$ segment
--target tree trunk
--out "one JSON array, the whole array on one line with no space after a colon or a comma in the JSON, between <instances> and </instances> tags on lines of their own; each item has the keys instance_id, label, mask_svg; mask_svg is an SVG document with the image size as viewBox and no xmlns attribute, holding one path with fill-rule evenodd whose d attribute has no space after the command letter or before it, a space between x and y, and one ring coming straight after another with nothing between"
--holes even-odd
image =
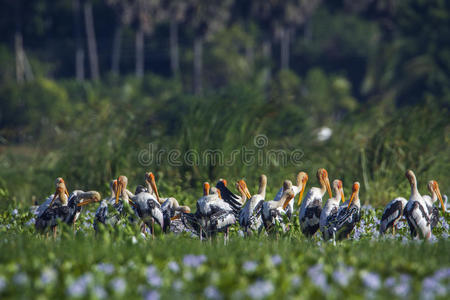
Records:
<instances>
[{"instance_id":1,"label":"tree trunk","mask_svg":"<svg viewBox=\"0 0 450 300\"><path fill-rule=\"evenodd\" d=\"M270 38L267 38L263 43L262 49L264 58L265 58L266 62L268 65L268 71L266 77L266 82L267 84L270 83L271 79L271 57L272 53L271 48L271 42Z\"/></svg>"},{"instance_id":2,"label":"tree trunk","mask_svg":"<svg viewBox=\"0 0 450 300\"><path fill-rule=\"evenodd\" d=\"M174 17L172 18L170 22L170 47L171 63L171 67L173 76L178 76L180 68L179 67L179 57L178 36L178 24Z\"/></svg>"},{"instance_id":3,"label":"tree trunk","mask_svg":"<svg viewBox=\"0 0 450 300\"><path fill-rule=\"evenodd\" d=\"M202 94L202 58L203 46L203 42L201 37L196 37L194 43L194 93L198 95Z\"/></svg>"},{"instance_id":4,"label":"tree trunk","mask_svg":"<svg viewBox=\"0 0 450 300\"><path fill-rule=\"evenodd\" d=\"M142 78L144 74L144 35L143 30L139 28L136 33L136 39L135 43L136 49L136 75L138 78Z\"/></svg>"},{"instance_id":5,"label":"tree trunk","mask_svg":"<svg viewBox=\"0 0 450 300\"><path fill-rule=\"evenodd\" d=\"M116 29L115 31L113 43L111 66L111 72L114 74L119 75L120 71L120 65L121 47L122 33L123 29L123 25L119 24Z\"/></svg>"},{"instance_id":6,"label":"tree trunk","mask_svg":"<svg viewBox=\"0 0 450 300\"><path fill-rule=\"evenodd\" d=\"M96 41L94 23L94 19L92 11L92 4L89 0L84 3L85 26L88 45L88 50L90 66L91 76L94 80L99 80L99 72L98 61Z\"/></svg>"},{"instance_id":7,"label":"tree trunk","mask_svg":"<svg viewBox=\"0 0 450 300\"><path fill-rule=\"evenodd\" d=\"M282 29L281 42L281 52L280 50L281 56L281 69L289 69L289 55L290 33L289 29L284 28Z\"/></svg>"},{"instance_id":8,"label":"tree trunk","mask_svg":"<svg viewBox=\"0 0 450 300\"><path fill-rule=\"evenodd\" d=\"M73 5L74 29L76 47L75 54L75 68L76 78L79 82L84 80L84 48L82 39L81 24L81 19L80 0L73 0Z\"/></svg>"},{"instance_id":9,"label":"tree trunk","mask_svg":"<svg viewBox=\"0 0 450 300\"><path fill-rule=\"evenodd\" d=\"M15 46L16 66L16 79L18 83L20 83L24 82L25 76L25 66L24 68L25 62L24 64L23 47L22 37L21 33L16 31L15 36Z\"/></svg>"}]
</instances>

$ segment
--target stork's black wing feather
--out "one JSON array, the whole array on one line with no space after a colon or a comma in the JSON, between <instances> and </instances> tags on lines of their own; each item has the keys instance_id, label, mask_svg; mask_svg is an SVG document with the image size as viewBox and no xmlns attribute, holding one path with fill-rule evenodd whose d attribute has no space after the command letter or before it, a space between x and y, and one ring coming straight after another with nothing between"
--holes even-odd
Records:
<instances>
[{"instance_id":1,"label":"stork's black wing feather","mask_svg":"<svg viewBox=\"0 0 450 300\"><path fill-rule=\"evenodd\" d=\"M220 191L222 199L231 206L232 209L236 216L238 217L239 212L242 207L242 203L239 201L240 197L231 192L224 184L221 180L216 184L216 188Z\"/></svg>"}]
</instances>

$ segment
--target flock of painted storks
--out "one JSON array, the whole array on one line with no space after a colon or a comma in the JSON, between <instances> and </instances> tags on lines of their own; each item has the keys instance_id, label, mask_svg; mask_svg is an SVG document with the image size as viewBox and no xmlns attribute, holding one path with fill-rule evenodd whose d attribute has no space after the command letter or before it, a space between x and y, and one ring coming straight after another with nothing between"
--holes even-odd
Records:
<instances>
[{"instance_id":1,"label":"flock of painted storks","mask_svg":"<svg viewBox=\"0 0 450 300\"><path fill-rule=\"evenodd\" d=\"M325 240L341 240L347 238L361 218L359 193L360 185L357 181L353 183L351 197L345 202L342 180L334 180L331 187L327 171L322 168L317 171L318 187L311 187L303 198L308 176L305 172L298 173L295 186L290 180L285 180L282 186L273 200L266 201L267 176L261 174L258 193L251 195L244 180L236 182L237 195L231 192L225 179L220 179L215 187L211 187L206 181L203 185L203 195L196 203L196 211L192 213L190 207L180 205L174 197L163 198L159 195L154 176L151 172L145 174L145 185L139 185L134 194L127 189L128 181L127 177L122 175L110 183L111 197L102 200L98 192L76 190L69 194L63 178L56 178L56 192L47 198L43 204L35 208L36 219L35 228L40 232L46 232L51 229L55 238L58 223L74 225L84 205L102 201L95 214L94 227L97 232L102 226L118 226L125 218L134 223L140 223L143 234L149 231L154 236L156 222L164 233L172 232L177 233L188 232L202 239L206 239L220 232L224 233L224 240L228 240L229 227L238 222L246 236L266 230L270 234L279 230L286 231L290 228L286 221L291 219L294 213L294 198L299 194L298 203L299 209L298 214L301 230L305 236L312 237L320 229ZM398 222L403 215L408 222L412 238L429 239L434 226L438 223L439 209L434 204L439 199L445 216L446 209L437 182L431 180L427 186L432 196L421 196L417 188L417 182L413 171L407 170L406 175L411 187L410 201L400 197L393 200L385 207L380 224L380 233L383 234L391 228L394 234ZM330 198L322 205L322 199L327 192Z\"/></svg>"}]
</instances>

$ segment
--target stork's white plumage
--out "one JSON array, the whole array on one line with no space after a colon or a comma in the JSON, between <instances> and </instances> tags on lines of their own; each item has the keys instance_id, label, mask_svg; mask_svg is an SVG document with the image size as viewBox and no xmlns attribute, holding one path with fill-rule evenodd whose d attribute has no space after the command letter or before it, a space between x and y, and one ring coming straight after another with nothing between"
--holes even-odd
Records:
<instances>
[{"instance_id":1,"label":"stork's white plumage","mask_svg":"<svg viewBox=\"0 0 450 300\"><path fill-rule=\"evenodd\" d=\"M337 216L335 220L330 228L334 234L337 240L341 240L345 238L349 238L350 233L352 232L358 222L360 221L361 217L360 209L361 207L359 195L360 186L360 182L354 182L352 188L352 194L350 198L346 207L340 209Z\"/></svg>"},{"instance_id":2,"label":"stork's white plumage","mask_svg":"<svg viewBox=\"0 0 450 300\"><path fill-rule=\"evenodd\" d=\"M307 194L303 200L301 200L301 204L299 210L299 216L300 226L303 233L304 234L309 237L315 234L318 229L319 229L320 217L322 209L322 199L326 192L328 191L330 198L332 198L332 194L327 171L321 167L317 172L317 177L321 187L313 187L309 190Z\"/></svg>"},{"instance_id":3,"label":"stork's white plumage","mask_svg":"<svg viewBox=\"0 0 450 300\"><path fill-rule=\"evenodd\" d=\"M288 184L285 180L284 187L284 191L283 195L279 201L271 201L263 202L262 211L262 219L267 232L271 232L273 229L275 224L280 224L285 231L285 225L283 221L283 217L286 213L286 209L290 202L294 197L294 191L287 188Z\"/></svg>"},{"instance_id":4,"label":"stork's white plumage","mask_svg":"<svg viewBox=\"0 0 450 300\"><path fill-rule=\"evenodd\" d=\"M290 187L293 191L294 193L294 198L299 194L300 194L298 202L298 205L300 205L306 185L308 180L308 174L304 172L300 172L297 174L296 185L292 185L292 183ZM286 214L289 219L290 219L294 211L294 202L296 201L290 201L288 207L287 205ZM274 201L278 201L280 200L282 196L284 191L284 187L282 186L279 190L274 199Z\"/></svg>"},{"instance_id":5,"label":"stork's white plumage","mask_svg":"<svg viewBox=\"0 0 450 300\"><path fill-rule=\"evenodd\" d=\"M344 197L343 186L342 181L337 179L333 181L333 188L335 195L327 200L324 207L321 212L320 217L319 226L325 240L328 240L333 237L329 235L330 232L329 228L337 217L339 209L339 205L341 201L345 199Z\"/></svg>"},{"instance_id":6,"label":"stork's white plumage","mask_svg":"<svg viewBox=\"0 0 450 300\"><path fill-rule=\"evenodd\" d=\"M247 200L244 206L241 210L239 216L239 222L245 234L249 234L253 231L260 231L263 225L262 216L262 209L266 194L267 178L263 173L260 177L260 181L258 193L251 196L249 200ZM246 192L244 189L247 187L244 188L239 185L240 191L241 189L242 196L246 196Z\"/></svg>"},{"instance_id":7,"label":"stork's white plumage","mask_svg":"<svg viewBox=\"0 0 450 300\"><path fill-rule=\"evenodd\" d=\"M404 210L408 202L405 198L401 197L397 197L388 203L385 208L382 215L380 223L380 234L384 234L389 228L392 228L394 235L397 224L403 215Z\"/></svg>"},{"instance_id":8,"label":"stork's white plumage","mask_svg":"<svg viewBox=\"0 0 450 300\"><path fill-rule=\"evenodd\" d=\"M417 188L417 182L415 174L412 170L408 170L405 174L410 184L411 188L411 194L404 213L409 225L411 233L411 237L414 238L418 237L428 239L431 237L431 225L426 202L420 194Z\"/></svg>"}]
</instances>

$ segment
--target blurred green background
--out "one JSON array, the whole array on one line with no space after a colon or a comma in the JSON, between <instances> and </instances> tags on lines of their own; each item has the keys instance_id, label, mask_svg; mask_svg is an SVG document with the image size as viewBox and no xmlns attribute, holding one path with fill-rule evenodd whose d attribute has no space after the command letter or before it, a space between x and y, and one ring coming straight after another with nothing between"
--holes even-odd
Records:
<instances>
[{"instance_id":1,"label":"blurred green background","mask_svg":"<svg viewBox=\"0 0 450 300\"><path fill-rule=\"evenodd\" d=\"M420 192L425 193L427 180L437 179L443 194L449 194L450 164L450 2L441 0L366 0L362 1L278 0L255 1L245 0L210 1L206 0L167 1L149 0L38 0L32 1L0 0L0 206L31 204L34 199L40 201L53 191L54 178L62 176L70 189L96 189L106 196L109 181L121 174L127 175L132 189L142 183L144 171L154 171L162 196L173 196L191 205L201 194L201 183L206 180L246 178L252 193L256 190L258 174L267 173L269 181L269 196L273 196L285 177L294 180L296 172L303 170L309 174L309 187L316 185L315 172L320 166L327 169L331 179L342 178L347 192L355 179L362 183L361 197L364 203L381 206L396 196L409 197L409 188L403 172L410 167L418 176ZM257 135L267 135L268 145L261 151L282 150L288 153L302 151L301 163L281 163L274 160L264 164L244 164L240 159L228 167L203 160L193 165L185 162L175 166L164 161L143 166L138 157L152 144L155 149L204 152L209 149L220 149L227 159L236 149L262 150L253 143ZM320 138L319 133L324 127L332 130L330 138Z\"/></svg>"}]
</instances>

